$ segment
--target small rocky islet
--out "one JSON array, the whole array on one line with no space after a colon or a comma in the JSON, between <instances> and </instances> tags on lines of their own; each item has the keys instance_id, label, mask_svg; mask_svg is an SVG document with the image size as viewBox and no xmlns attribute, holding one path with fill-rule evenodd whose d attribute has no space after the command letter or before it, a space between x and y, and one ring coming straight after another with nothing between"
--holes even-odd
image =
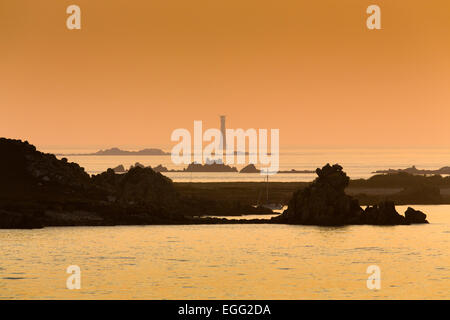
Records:
<instances>
[{"instance_id":1,"label":"small rocky islet","mask_svg":"<svg viewBox=\"0 0 450 320\"><path fill-rule=\"evenodd\" d=\"M384 201L372 206L367 206L364 211L360 206L358 200L345 193L345 189L348 185L350 180L340 165L336 164L332 166L328 164L322 168L318 168L316 172L318 176L312 183L305 188L295 192L289 202L288 207L281 215L271 219L277 223L315 225L328 226L361 224L376 225L406 225L416 223L428 223L426 216L423 212L408 208L404 216L400 215L395 208L394 202L390 201Z\"/></svg>"},{"instance_id":2,"label":"small rocky islet","mask_svg":"<svg viewBox=\"0 0 450 320\"><path fill-rule=\"evenodd\" d=\"M0 138L0 228L39 228L47 226L99 226L122 225L175 224L259 223L275 223L329 226L356 224L385 225L404 225L416 223L428 223L424 213L408 207L404 217L397 213L393 202L385 201L373 206L369 206L364 210L360 207L358 201L343 192L350 180L340 165L328 165L316 170L318 177L305 188L295 191L286 209L280 216L269 219L242 220L219 218L205 218L201 216L212 215L219 216L249 214L269 214L273 211L263 207L256 207L236 201L229 201L201 198L187 194L182 194L175 189L172 180L148 167L134 166L124 174L118 174L112 169L97 175L90 176L78 164L69 162L65 158L59 159L54 155L40 152L26 141Z\"/></svg>"}]
</instances>

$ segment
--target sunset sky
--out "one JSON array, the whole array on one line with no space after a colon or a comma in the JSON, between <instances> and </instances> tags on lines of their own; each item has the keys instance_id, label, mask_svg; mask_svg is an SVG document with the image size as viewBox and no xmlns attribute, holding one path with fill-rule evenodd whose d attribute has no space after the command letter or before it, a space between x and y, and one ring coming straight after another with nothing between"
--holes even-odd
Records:
<instances>
[{"instance_id":1,"label":"sunset sky","mask_svg":"<svg viewBox=\"0 0 450 320\"><path fill-rule=\"evenodd\" d=\"M70 0L0 0L0 136L24 139L39 146L154 146L171 145L170 134L176 128L192 129L194 120L204 120L204 127L219 127L219 114L226 114L229 128L279 128L281 146L429 146L450 147L450 2L446 0L425 1L409 0L382 1L378 0L323 0L311 1L289 0L144 0ZM72 4L80 5L82 12L82 30L66 29L66 7ZM381 7L382 30L367 30L366 25L366 7L374 3Z\"/></svg>"}]
</instances>

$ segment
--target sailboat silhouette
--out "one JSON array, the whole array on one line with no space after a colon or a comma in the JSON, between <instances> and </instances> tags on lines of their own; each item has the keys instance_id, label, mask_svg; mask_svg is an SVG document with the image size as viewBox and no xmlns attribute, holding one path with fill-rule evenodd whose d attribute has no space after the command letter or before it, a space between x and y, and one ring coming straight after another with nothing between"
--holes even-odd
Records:
<instances>
[{"instance_id":1,"label":"sailboat silhouette","mask_svg":"<svg viewBox=\"0 0 450 320\"><path fill-rule=\"evenodd\" d=\"M283 209L284 206L280 203L269 203L269 179L268 168L265 176L266 188L266 202L260 206L273 210L279 210Z\"/></svg>"}]
</instances>

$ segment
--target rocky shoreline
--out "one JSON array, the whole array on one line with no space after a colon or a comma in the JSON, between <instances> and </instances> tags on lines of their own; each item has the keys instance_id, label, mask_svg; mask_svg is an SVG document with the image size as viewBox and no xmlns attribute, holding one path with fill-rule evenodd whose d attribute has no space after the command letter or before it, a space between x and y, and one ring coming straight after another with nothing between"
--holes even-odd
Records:
<instances>
[{"instance_id":1,"label":"rocky shoreline","mask_svg":"<svg viewBox=\"0 0 450 320\"><path fill-rule=\"evenodd\" d=\"M170 179L151 169L136 166L123 174L116 174L113 169L91 177L78 164L68 162L65 158L57 159L55 155L39 152L29 142L0 138L0 228L40 228L48 226L102 226L125 225L176 224L224 224L273 223L329 225L364 224L384 225L422 223L427 223L425 214L410 209L404 217L397 213L393 202L384 202L362 210L357 200L345 194L344 190L348 185L349 179L340 166L328 166L315 170L319 177L306 187L295 192L290 200L288 209L281 215L271 219L261 219L243 220L201 217L195 216L229 216L247 214L272 214L271 210L261 207L255 207L239 200L223 198L219 199L189 193L187 188L184 192L179 192Z\"/></svg>"}]
</instances>

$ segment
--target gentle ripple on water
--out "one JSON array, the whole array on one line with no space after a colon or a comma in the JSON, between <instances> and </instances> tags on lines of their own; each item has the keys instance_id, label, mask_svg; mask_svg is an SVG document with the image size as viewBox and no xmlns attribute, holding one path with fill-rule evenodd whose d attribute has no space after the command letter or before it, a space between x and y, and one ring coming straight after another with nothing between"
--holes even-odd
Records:
<instances>
[{"instance_id":1,"label":"gentle ripple on water","mask_svg":"<svg viewBox=\"0 0 450 320\"><path fill-rule=\"evenodd\" d=\"M450 263L448 256L450 225L450 206L414 206L428 213L430 225L397 226L391 227L369 226L326 227L275 225L205 225L159 226L84 227L48 228L37 230L0 230L1 259L0 264L0 299L133 299L349 299L370 299L374 298L401 299L449 299ZM66 268L70 265L79 265L82 271L82 289L69 291L66 286ZM366 288L367 267L374 264L381 268L382 288L376 292ZM398 212L404 212L405 207L399 207Z\"/></svg>"}]
</instances>

